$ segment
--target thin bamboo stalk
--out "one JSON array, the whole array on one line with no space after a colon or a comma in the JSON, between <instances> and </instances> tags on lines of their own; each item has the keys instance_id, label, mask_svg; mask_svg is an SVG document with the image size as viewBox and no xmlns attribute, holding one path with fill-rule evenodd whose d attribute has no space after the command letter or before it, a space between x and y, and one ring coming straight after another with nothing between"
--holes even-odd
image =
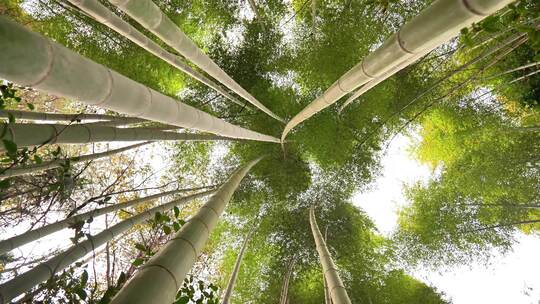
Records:
<instances>
[{"instance_id":1,"label":"thin bamboo stalk","mask_svg":"<svg viewBox=\"0 0 540 304\"><path fill-rule=\"evenodd\" d=\"M228 137L279 143L279 139L236 126L150 89L101 65L93 62L42 36L32 32L0 15L0 51L3 60L0 66L0 77L22 85L28 86L57 95L76 99L88 104L97 106L132 116L187 128L191 128Z\"/></svg>"},{"instance_id":2,"label":"thin bamboo stalk","mask_svg":"<svg viewBox=\"0 0 540 304\"><path fill-rule=\"evenodd\" d=\"M14 118L24 120L35 120L55 122L63 121L68 122L83 121L88 120L111 121L119 121L125 124L129 124L145 122L146 120L138 118L117 116L100 114L84 114L86 113L74 114L48 113L14 110L13 110L0 110L0 117L4 118L8 118L10 113Z\"/></svg>"},{"instance_id":3,"label":"thin bamboo stalk","mask_svg":"<svg viewBox=\"0 0 540 304\"><path fill-rule=\"evenodd\" d=\"M254 226L249 232L245 239L243 243L240 251L237 257L233 270L226 289L221 303L224 304L229 304L230 298L231 298L235 283L238 276L239 271L245 250L247 247L247 245L251 238L255 230L256 226Z\"/></svg>"},{"instance_id":4,"label":"thin bamboo stalk","mask_svg":"<svg viewBox=\"0 0 540 304\"><path fill-rule=\"evenodd\" d=\"M186 276L200 254L210 234L216 225L227 204L241 181L248 172L260 159L259 158L239 168L231 176L218 190L181 229L168 241L166 245L145 264L118 293L113 299L111 304L127 303L132 304L145 304L149 303L164 304L172 303Z\"/></svg>"},{"instance_id":5,"label":"thin bamboo stalk","mask_svg":"<svg viewBox=\"0 0 540 304\"><path fill-rule=\"evenodd\" d=\"M288 264L286 275L285 275L280 296L280 304L287 304L289 301L288 294L290 283L290 279L292 275L292 272L295 264L296 258L294 255L291 260Z\"/></svg>"},{"instance_id":6,"label":"thin bamboo stalk","mask_svg":"<svg viewBox=\"0 0 540 304\"><path fill-rule=\"evenodd\" d=\"M16 143L18 147L38 146L45 144L82 144L98 142L125 141L172 140L201 141L218 140L231 140L230 138L209 134L176 133L157 130L150 128L119 128L98 126L80 125L37 124L11 124L3 126L2 135L0 139L10 140ZM4 143L0 141L0 151L4 151L5 147Z\"/></svg>"},{"instance_id":7,"label":"thin bamboo stalk","mask_svg":"<svg viewBox=\"0 0 540 304\"><path fill-rule=\"evenodd\" d=\"M173 190L135 199L122 203L115 204L110 206L93 210L77 215L65 219L24 233L5 240L0 241L0 254L2 254L19 247L56 232L69 227L77 223L86 221L90 219L116 211L124 209L167 196L189 191L199 190L202 188L196 188L194 189L181 189Z\"/></svg>"},{"instance_id":8,"label":"thin bamboo stalk","mask_svg":"<svg viewBox=\"0 0 540 304\"><path fill-rule=\"evenodd\" d=\"M124 147L103 152L73 157L70 157L66 159L57 159L49 161L44 162L39 164L23 165L4 168L0 168L0 179L34 173L61 167L63 165L67 162L71 163L71 164L83 162L90 161L110 156L115 154L120 153L149 144L152 141L148 141Z\"/></svg>"},{"instance_id":9,"label":"thin bamboo stalk","mask_svg":"<svg viewBox=\"0 0 540 304\"><path fill-rule=\"evenodd\" d=\"M150 209L142 213L122 221L99 233L94 236L89 236L87 240L81 242L71 247L65 251L28 271L0 285L0 304L7 304L9 301L27 291L41 282L45 281L97 248L130 229L132 227L147 220L152 218L156 212L162 212L195 199L203 197L215 191L210 190L187 196Z\"/></svg>"},{"instance_id":10,"label":"thin bamboo stalk","mask_svg":"<svg viewBox=\"0 0 540 304\"><path fill-rule=\"evenodd\" d=\"M311 229L315 240L316 248L318 252L324 276L328 285L330 296L334 304L352 304L348 296L345 288L338 274L337 268L332 259L329 251L317 224L313 207L311 207L309 213Z\"/></svg>"},{"instance_id":11,"label":"thin bamboo stalk","mask_svg":"<svg viewBox=\"0 0 540 304\"><path fill-rule=\"evenodd\" d=\"M111 2L147 29L204 71L243 98L270 116L279 121L284 122L284 120L275 114L266 107L237 83L211 59L166 15L161 10L161 9L150 0L109 0Z\"/></svg>"},{"instance_id":12,"label":"thin bamboo stalk","mask_svg":"<svg viewBox=\"0 0 540 304\"><path fill-rule=\"evenodd\" d=\"M217 92L238 105L243 106L245 105L214 82L190 67L177 56L165 50L134 27L114 14L106 7L97 1L93 0L68 0L69 2L78 7L87 14L130 40L155 56L163 60L178 69L204 84L213 89Z\"/></svg>"},{"instance_id":13,"label":"thin bamboo stalk","mask_svg":"<svg viewBox=\"0 0 540 304\"><path fill-rule=\"evenodd\" d=\"M302 110L287 123L281 137L283 143L288 133L296 126L325 108L337 102L340 98L359 87L382 76L392 69L416 56L421 57L458 34L461 29L481 20L508 4L513 0L437 0L424 10L417 16L403 25L399 31L391 36L377 49L368 55L359 63L343 75L320 96Z\"/></svg>"}]
</instances>

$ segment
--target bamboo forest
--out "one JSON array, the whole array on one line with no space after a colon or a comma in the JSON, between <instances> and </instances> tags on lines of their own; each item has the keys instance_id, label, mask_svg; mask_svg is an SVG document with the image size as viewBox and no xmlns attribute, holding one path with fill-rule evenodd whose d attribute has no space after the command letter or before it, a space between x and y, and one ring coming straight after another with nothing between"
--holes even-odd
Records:
<instances>
[{"instance_id":1,"label":"bamboo forest","mask_svg":"<svg viewBox=\"0 0 540 304\"><path fill-rule=\"evenodd\" d=\"M0 0L0 304L14 303L163 304L350 304L540 303L540 234L540 1L533 0Z\"/></svg>"}]
</instances>

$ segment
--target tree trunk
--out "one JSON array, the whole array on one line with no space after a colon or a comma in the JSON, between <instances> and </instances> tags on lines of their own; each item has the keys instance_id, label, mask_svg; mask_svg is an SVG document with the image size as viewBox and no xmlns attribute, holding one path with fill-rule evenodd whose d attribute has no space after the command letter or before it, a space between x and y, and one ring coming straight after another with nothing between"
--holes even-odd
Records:
<instances>
[{"instance_id":1,"label":"tree trunk","mask_svg":"<svg viewBox=\"0 0 540 304\"><path fill-rule=\"evenodd\" d=\"M241 106L245 105L214 82L190 67L177 56L167 51L128 23L115 15L106 7L97 1L93 0L67 0L71 3L76 6L99 22L107 26L123 36L127 38L152 54L187 74L216 91L233 102Z\"/></svg>"},{"instance_id":2,"label":"tree trunk","mask_svg":"<svg viewBox=\"0 0 540 304\"><path fill-rule=\"evenodd\" d=\"M337 268L332 259L329 251L317 224L313 207L311 207L309 213L311 229L315 240L316 248L318 252L320 260L322 266L323 274L326 279L331 299L334 304L352 304L348 296L345 288L338 274Z\"/></svg>"},{"instance_id":3,"label":"tree trunk","mask_svg":"<svg viewBox=\"0 0 540 304\"><path fill-rule=\"evenodd\" d=\"M284 282L282 288L280 298L280 304L287 304L289 301L288 296L288 292L290 283L290 279L292 275L292 271L293 271L296 259L295 256L293 256L287 267L287 272L284 278Z\"/></svg>"},{"instance_id":4,"label":"tree trunk","mask_svg":"<svg viewBox=\"0 0 540 304\"><path fill-rule=\"evenodd\" d=\"M0 241L0 255L14 249L53 233L69 227L80 222L84 222L91 218L93 218L116 211L138 205L139 204L153 200L187 191L199 190L202 188L197 188L193 189L181 189L164 192L140 198L135 199L122 203L115 204L110 206L86 212L81 214L66 218L66 219L32 230L5 240Z\"/></svg>"},{"instance_id":5,"label":"tree trunk","mask_svg":"<svg viewBox=\"0 0 540 304\"><path fill-rule=\"evenodd\" d=\"M284 120L272 112L262 104L236 82L201 50L197 46L192 40L181 31L181 29L150 0L111 0L111 2L148 30L166 43L215 79L219 81L228 88L270 116L279 121L284 122Z\"/></svg>"},{"instance_id":6,"label":"tree trunk","mask_svg":"<svg viewBox=\"0 0 540 304\"><path fill-rule=\"evenodd\" d=\"M38 284L49 279L87 254L90 253L100 246L132 228L133 226L152 218L156 212L162 212L195 199L202 197L215 191L211 190L187 196L153 208L120 222L101 232L73 246L45 262L1 285L0 286L0 304L7 304L12 299L31 289ZM145 302L149 304L154 302Z\"/></svg>"},{"instance_id":7,"label":"tree trunk","mask_svg":"<svg viewBox=\"0 0 540 304\"><path fill-rule=\"evenodd\" d=\"M15 119L30 120L36 120L54 122L64 121L65 122L73 122L91 120L95 120L111 122L123 122L123 124L129 124L146 122L146 120L138 118L117 116L100 114L86 114L82 113L76 114L48 113L14 110L6 110L2 109L4 110L0 110L0 117L4 118L8 118L10 113Z\"/></svg>"},{"instance_id":8,"label":"tree trunk","mask_svg":"<svg viewBox=\"0 0 540 304\"><path fill-rule=\"evenodd\" d=\"M167 243L167 244L146 263L119 292L113 299L111 304L127 303L131 304L146 303L166 304L174 302L177 291L182 285L184 278L192 267L203 248L210 234L216 225L227 204L241 181L248 172L260 159L259 158L239 168L200 209Z\"/></svg>"},{"instance_id":9,"label":"tree trunk","mask_svg":"<svg viewBox=\"0 0 540 304\"><path fill-rule=\"evenodd\" d=\"M282 134L282 142L286 138L287 134L297 125L336 102L342 97L362 85L381 77L387 73L385 77L391 77L389 71L414 57L421 57L458 34L461 29L481 20L513 1L509 0L491 0L487 1L479 0L458 1L454 0L437 0L411 20L401 27L399 31L391 36L377 49L368 55L359 63L343 75L320 96L302 110L288 122Z\"/></svg>"},{"instance_id":10,"label":"tree trunk","mask_svg":"<svg viewBox=\"0 0 540 304\"><path fill-rule=\"evenodd\" d=\"M54 94L82 101L86 104L94 105L128 115L187 128L191 128L228 137L280 143L279 139L236 126L194 108L148 88L103 66L93 62L40 35L34 33L4 17L0 16L0 51L3 60L0 66L0 78L15 82L22 85L28 86Z\"/></svg>"},{"instance_id":11,"label":"tree trunk","mask_svg":"<svg viewBox=\"0 0 540 304\"><path fill-rule=\"evenodd\" d=\"M70 157L66 159L57 159L49 161L44 162L39 164L23 165L3 168L0 168L0 179L34 173L61 167L63 165L67 162L71 164L95 160L113 155L119 153L123 152L146 145L153 142L148 141L124 147L103 152L73 157Z\"/></svg>"},{"instance_id":12,"label":"tree trunk","mask_svg":"<svg viewBox=\"0 0 540 304\"><path fill-rule=\"evenodd\" d=\"M232 272L226 289L221 303L224 304L228 304L232 295L233 290L239 271L240 267L246 247L252 236L255 230L256 226L254 226L249 232L244 241L240 251L237 257L234 268Z\"/></svg>"},{"instance_id":13,"label":"tree trunk","mask_svg":"<svg viewBox=\"0 0 540 304\"><path fill-rule=\"evenodd\" d=\"M99 142L124 141L172 140L176 141L180 140L191 141L232 140L228 138L210 134L177 133L161 131L150 128L120 128L84 125L31 124L10 124L3 127L7 129L0 138L10 140L16 143L18 148L25 147L49 144L83 144ZM6 150L4 143L0 141L0 152Z\"/></svg>"}]
</instances>

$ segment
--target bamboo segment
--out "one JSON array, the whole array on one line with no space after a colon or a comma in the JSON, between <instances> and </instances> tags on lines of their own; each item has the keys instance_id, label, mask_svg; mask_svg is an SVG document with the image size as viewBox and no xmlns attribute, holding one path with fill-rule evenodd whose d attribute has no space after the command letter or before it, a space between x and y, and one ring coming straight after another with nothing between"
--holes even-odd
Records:
<instances>
[{"instance_id":1,"label":"bamboo segment","mask_svg":"<svg viewBox=\"0 0 540 304\"><path fill-rule=\"evenodd\" d=\"M126 117L109 115L99 114L86 114L82 113L76 114L45 113L39 112L22 111L18 110L0 110L0 117L4 118L8 118L10 113L15 119L30 120L35 120L56 122L61 121L70 122L90 120L109 121L115 121L123 122L123 124L128 124L141 123L147 121L139 118Z\"/></svg>"},{"instance_id":2,"label":"bamboo segment","mask_svg":"<svg viewBox=\"0 0 540 304\"><path fill-rule=\"evenodd\" d=\"M252 235L255 230L255 225L250 231L246 237L244 241L235 263L233 271L230 278L225 292L221 303L224 304L229 304L230 298L231 298L235 283L238 276L239 271L245 250L247 247L247 245L250 240Z\"/></svg>"},{"instance_id":3,"label":"bamboo segment","mask_svg":"<svg viewBox=\"0 0 540 304\"><path fill-rule=\"evenodd\" d=\"M279 121L284 122L284 120L272 112L262 104L236 82L201 50L197 46L192 40L181 31L181 29L150 0L109 0L111 2L147 29L204 71L243 98L270 116Z\"/></svg>"},{"instance_id":4,"label":"bamboo segment","mask_svg":"<svg viewBox=\"0 0 540 304\"><path fill-rule=\"evenodd\" d=\"M93 0L67 0L71 3L76 6L99 22L107 26L130 40L155 56L161 59L211 88L238 105L243 106L245 105L214 82L190 67L178 57L164 49L128 23L115 15L106 7L97 1Z\"/></svg>"},{"instance_id":5,"label":"bamboo segment","mask_svg":"<svg viewBox=\"0 0 540 304\"><path fill-rule=\"evenodd\" d=\"M317 224L313 207L311 207L309 213L311 229L315 240L316 248L317 249L322 267L324 277L326 278L326 282L328 286L328 290L333 304L352 304L348 296L345 288L338 274L337 268L332 259L329 251Z\"/></svg>"},{"instance_id":6,"label":"bamboo segment","mask_svg":"<svg viewBox=\"0 0 540 304\"><path fill-rule=\"evenodd\" d=\"M56 43L52 42L46 38L30 31L0 15L0 53L3 59L0 68L0 77L20 84L58 95L79 100L87 104L94 105L128 115L187 128L191 128L228 137L279 143L279 139L239 127L217 118L148 88L105 67L91 61Z\"/></svg>"},{"instance_id":7,"label":"bamboo segment","mask_svg":"<svg viewBox=\"0 0 540 304\"><path fill-rule=\"evenodd\" d=\"M287 135L293 128L325 108L333 104L345 95L362 85L382 77L391 70L414 57L421 57L459 33L461 29L481 20L513 1L509 0L437 0L410 21L404 24L398 32L392 35L377 49L368 55L359 63L343 75L320 96L302 110L287 123L282 134L281 140L284 141ZM402 69L408 65L402 65Z\"/></svg>"},{"instance_id":8,"label":"bamboo segment","mask_svg":"<svg viewBox=\"0 0 540 304\"><path fill-rule=\"evenodd\" d=\"M2 241L0 241L0 254L2 254L48 235L69 227L77 223L86 221L91 218L93 218L116 211L138 205L139 204L157 199L167 196L176 194L190 190L199 190L202 188L198 188L194 189L181 189L169 191L135 199L122 203L115 204L110 206L94 210L70 217L60 221L35 229Z\"/></svg>"},{"instance_id":9,"label":"bamboo segment","mask_svg":"<svg viewBox=\"0 0 540 304\"><path fill-rule=\"evenodd\" d=\"M133 276L112 300L111 304L145 304L149 303L160 304L168 304L174 302L175 297L182 284L185 277L201 252L210 234L216 225L227 204L241 181L248 172L260 159L259 158L236 170L231 176L217 191L181 229L181 230Z\"/></svg>"},{"instance_id":10,"label":"bamboo segment","mask_svg":"<svg viewBox=\"0 0 540 304\"><path fill-rule=\"evenodd\" d=\"M16 143L19 148L47 144L82 144L98 142L125 141L171 140L201 141L218 140L230 140L230 138L223 137L211 134L176 133L157 130L150 128L118 128L102 126L78 125L38 124L9 124L2 127L7 128L0 138L10 140ZM0 141L0 152L5 150L4 143Z\"/></svg>"},{"instance_id":11,"label":"bamboo segment","mask_svg":"<svg viewBox=\"0 0 540 304\"><path fill-rule=\"evenodd\" d=\"M63 165L68 161L70 164L89 161L105 157L126 151L151 143L152 142L148 141L124 147L103 152L80 156L75 157L71 157L67 159L57 159L37 164L15 166L6 168L0 168L0 179L28 174L52 169L61 167ZM0 244L0 255L2 252Z\"/></svg>"},{"instance_id":12,"label":"bamboo segment","mask_svg":"<svg viewBox=\"0 0 540 304\"><path fill-rule=\"evenodd\" d=\"M150 209L142 213L122 221L99 233L94 236L89 236L87 240L81 242L73 246L45 262L1 285L0 286L0 304L7 304L9 301L27 291L41 282L45 281L97 248L123 233L127 231L135 225L152 218L156 212L162 212L195 199L203 197L215 191L216 190L211 190L187 196Z\"/></svg>"}]
</instances>

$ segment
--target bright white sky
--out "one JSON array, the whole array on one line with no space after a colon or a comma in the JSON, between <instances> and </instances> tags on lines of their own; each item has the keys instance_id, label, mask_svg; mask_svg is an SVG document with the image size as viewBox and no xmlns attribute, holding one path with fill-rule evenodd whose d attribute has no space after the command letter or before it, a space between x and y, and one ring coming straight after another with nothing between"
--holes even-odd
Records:
<instances>
[{"instance_id":1,"label":"bright white sky","mask_svg":"<svg viewBox=\"0 0 540 304\"><path fill-rule=\"evenodd\" d=\"M496 304L540 304L540 276L537 272L540 268L540 238L524 235L519 237L520 243L514 247L514 251L506 256L495 258L491 267L478 266L457 268L450 272L440 273L431 271L419 270L412 271L410 274L442 291L455 304L485 303ZM394 140L382 162L383 168L381 177L377 180L372 190L356 194L353 198L353 203L365 210L374 221L381 233L388 235L395 229L396 225L398 207L407 204L402 192L404 183L410 184L418 180L427 180L430 175L430 169L420 164L410 157L407 150L411 140L404 136L400 136Z\"/></svg>"}]
</instances>

